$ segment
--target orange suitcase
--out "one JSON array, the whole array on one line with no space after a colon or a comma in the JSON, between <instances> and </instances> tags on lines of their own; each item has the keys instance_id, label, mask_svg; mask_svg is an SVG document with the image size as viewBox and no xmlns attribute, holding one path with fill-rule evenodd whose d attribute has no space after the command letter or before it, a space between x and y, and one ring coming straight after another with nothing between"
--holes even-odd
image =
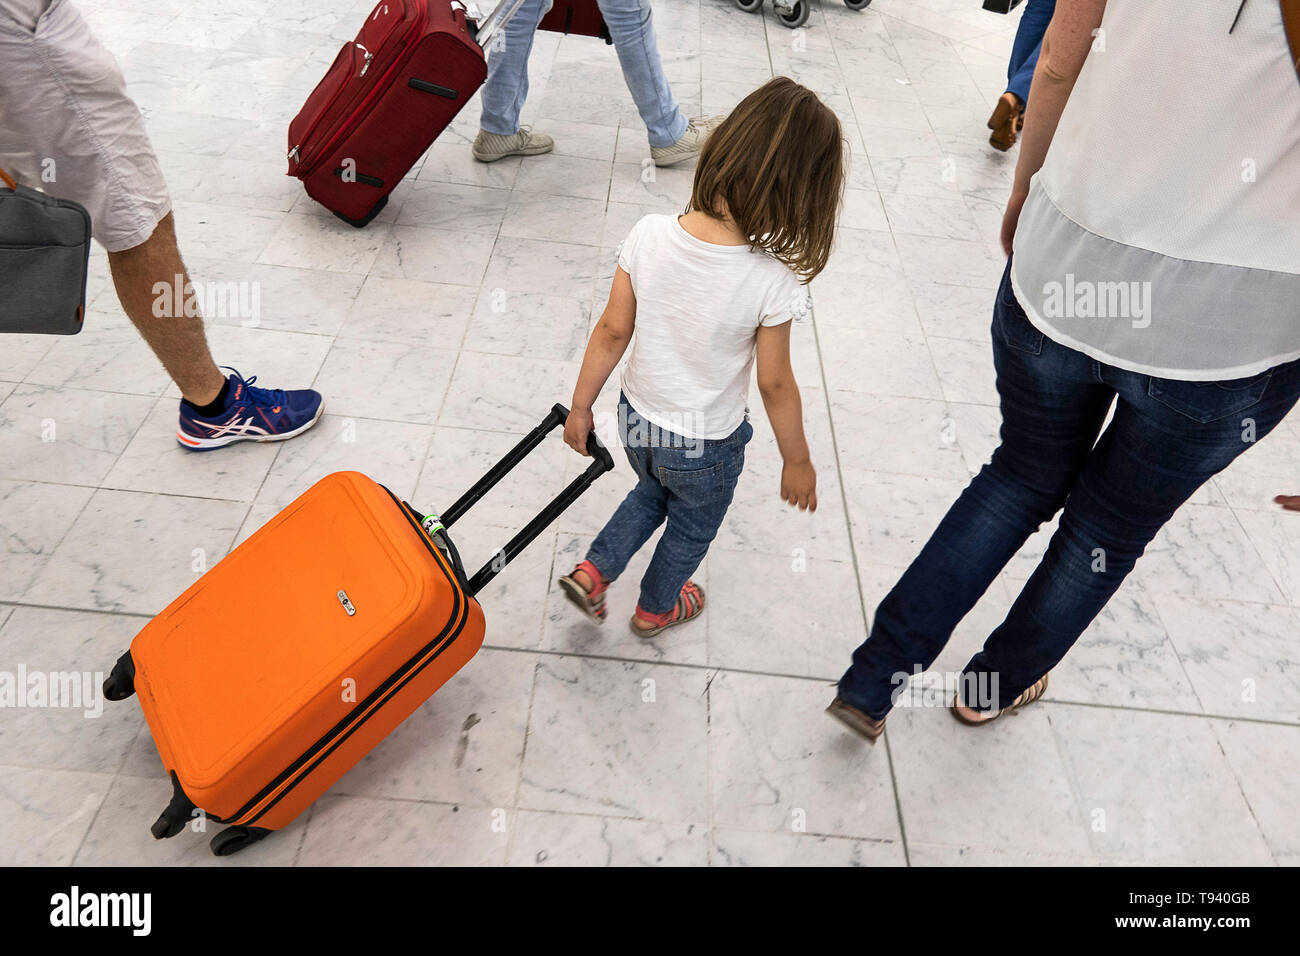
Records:
<instances>
[{"instance_id":1,"label":"orange suitcase","mask_svg":"<svg viewBox=\"0 0 1300 956\"><path fill-rule=\"evenodd\" d=\"M604 472L613 468L612 458L593 433L587 443L594 462L470 579L446 530L568 416L566 408L559 405L443 515L422 516L382 486L356 472L337 472L322 479L210 570L140 631L104 683L105 696L116 701L136 693L172 785L174 797L151 829L156 838L174 837L197 816L229 826L213 837L211 847L217 855L228 855L287 825L470 660L484 641L484 616L476 594Z\"/></svg>"}]
</instances>

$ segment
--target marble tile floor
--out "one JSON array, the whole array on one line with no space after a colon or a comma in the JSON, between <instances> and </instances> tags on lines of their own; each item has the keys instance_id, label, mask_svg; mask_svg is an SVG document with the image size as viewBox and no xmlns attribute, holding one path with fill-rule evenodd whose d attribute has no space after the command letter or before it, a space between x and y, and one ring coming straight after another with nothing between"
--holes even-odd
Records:
<instances>
[{"instance_id":1,"label":"marble tile floor","mask_svg":"<svg viewBox=\"0 0 1300 956\"><path fill-rule=\"evenodd\" d=\"M721 0L655 0L659 42L675 93L689 113L724 111L771 74L789 74L817 90L843 119L853 163L838 252L812 290L814 316L794 329L796 367L821 488L816 516L792 514L778 500L779 455L757 401L754 440L736 502L700 576L712 603L702 622L641 642L624 628L644 556L612 596L611 624L599 629L576 616L553 588L629 485L626 467L603 480L484 593L489 638L480 656L289 829L225 861L197 833L155 843L147 828L170 794L138 706L109 704L98 717L65 708L0 711L0 864L1067 865L1300 864L1300 520L1268 502L1300 481L1300 421L1288 422L1183 508L1055 675L1047 701L982 732L961 728L939 707L898 709L880 746L864 747L821 713L878 603L996 441L997 418L987 328L1002 261L995 238L1015 159L987 147L984 122L1001 87L1016 20L981 12L974 0L877 0L863 13L818 0L800 32ZM644 171L649 148L611 49L589 38L538 37L525 120L557 138L556 154L483 166L469 158L478 105L471 104L398 189L384 215L362 232L322 214L283 173L283 129L371 1L196 4L178 0L78 0L119 61L146 116L174 195L179 234L195 279L257 284L260 321L209 315L214 353L268 384L321 388L328 412L315 430L295 441L189 457L173 440L176 392L124 318L96 253L86 332L70 340L9 337L0 349L0 670L105 670L146 619L322 474L356 467L430 509L446 503L571 388L587 333L605 301L616 245L640 214L678 209L690 191L690 169ZM583 464L556 441L464 520L456 535L468 562L481 561ZM936 667L958 669L1006 611L1051 533L1036 534L958 631Z\"/></svg>"}]
</instances>

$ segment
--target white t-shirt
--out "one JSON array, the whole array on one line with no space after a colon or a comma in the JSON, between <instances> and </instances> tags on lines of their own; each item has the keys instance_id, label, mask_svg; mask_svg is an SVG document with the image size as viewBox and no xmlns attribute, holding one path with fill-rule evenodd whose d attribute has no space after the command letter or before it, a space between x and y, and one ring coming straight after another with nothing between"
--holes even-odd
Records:
<instances>
[{"instance_id":1,"label":"white t-shirt","mask_svg":"<svg viewBox=\"0 0 1300 956\"><path fill-rule=\"evenodd\" d=\"M793 270L772 256L745 246L724 246L703 241L687 233L675 215L652 214L641 219L620 246L618 264L629 274L636 299L635 334L622 377L622 388L631 406L643 417L660 428L694 439L718 439L726 437L744 422L758 326L776 326L808 313L807 293Z\"/></svg>"}]
</instances>

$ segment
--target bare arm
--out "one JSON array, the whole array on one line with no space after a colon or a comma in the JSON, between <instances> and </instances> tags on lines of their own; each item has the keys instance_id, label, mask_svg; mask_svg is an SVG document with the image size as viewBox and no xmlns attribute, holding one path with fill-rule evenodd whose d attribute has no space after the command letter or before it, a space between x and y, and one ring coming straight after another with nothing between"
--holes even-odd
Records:
<instances>
[{"instance_id":1,"label":"bare arm","mask_svg":"<svg viewBox=\"0 0 1300 956\"><path fill-rule=\"evenodd\" d=\"M632 337L635 325L636 301L630 278L626 271L617 267L608 302L589 340L573 395L570 414L565 426L564 441L585 457L588 453L586 449L587 437L593 426L592 406L608 378L622 357Z\"/></svg>"},{"instance_id":2,"label":"bare arm","mask_svg":"<svg viewBox=\"0 0 1300 956\"><path fill-rule=\"evenodd\" d=\"M1056 131L1063 110L1094 41L1094 31L1100 26L1107 0L1058 0L1054 15L1045 34L1031 87L1012 194L1005 212L1001 235L1004 252L1009 256L1021 209L1028 194L1030 179L1041 168Z\"/></svg>"},{"instance_id":3,"label":"bare arm","mask_svg":"<svg viewBox=\"0 0 1300 956\"><path fill-rule=\"evenodd\" d=\"M802 510L816 511L816 473L812 465L803 426L801 396L790 363L790 332L793 321L776 326L760 326L757 333L757 348L756 361L758 386L784 462L781 489L781 498Z\"/></svg>"}]
</instances>

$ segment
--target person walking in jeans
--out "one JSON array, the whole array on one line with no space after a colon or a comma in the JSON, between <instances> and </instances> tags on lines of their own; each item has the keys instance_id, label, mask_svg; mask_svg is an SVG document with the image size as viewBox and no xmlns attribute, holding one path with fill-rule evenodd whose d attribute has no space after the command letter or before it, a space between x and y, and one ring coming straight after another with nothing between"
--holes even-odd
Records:
<instances>
[{"instance_id":1,"label":"person walking in jeans","mask_svg":"<svg viewBox=\"0 0 1300 956\"><path fill-rule=\"evenodd\" d=\"M871 741L881 734L895 692L916 667L929 668L960 621L1031 534L1063 508L1057 532L1005 618L965 667L951 711L964 722L979 725L1042 696L1050 672L1109 600L1157 532L1202 484L1268 435L1300 400L1300 83L1277 3L1247 2L1233 27L1237 6L1152 0L1062 0L1047 34L1033 88L1036 121L1027 128L1001 235L1009 260L994 307L992 337L1002 415L1001 444L876 611L870 636L855 652L829 711ZM1106 37L1105 55L1088 56L1099 26ZM1250 168L1242 165L1244 143L1249 143Z\"/></svg>"},{"instance_id":2,"label":"person walking in jeans","mask_svg":"<svg viewBox=\"0 0 1300 956\"><path fill-rule=\"evenodd\" d=\"M657 166L674 166L695 157L716 119L687 119L677 104L666 78L657 47L650 0L597 0L619 58L625 80L648 132L652 159ZM471 147L475 159L489 163L512 155L535 155L552 151L554 144L552 137L519 126L519 117L528 94L528 61L539 23L553 5L553 0L526 0L499 36L499 44L490 44L489 74L482 91L480 131Z\"/></svg>"},{"instance_id":3,"label":"person walking in jeans","mask_svg":"<svg viewBox=\"0 0 1300 956\"><path fill-rule=\"evenodd\" d=\"M1019 22L1008 66L1008 80L1006 90L1001 96L987 125L992 131L989 142L998 150L1005 151L1015 144L1023 124L1029 96L1029 91L1041 50L1042 41L1053 15L1056 0L1028 0Z\"/></svg>"},{"instance_id":4,"label":"person walking in jeans","mask_svg":"<svg viewBox=\"0 0 1300 956\"><path fill-rule=\"evenodd\" d=\"M801 397L790 363L790 325L808 311L805 284L822 271L830 255L844 186L843 130L836 115L813 92L782 76L749 94L709 137L697 166L690 203L685 214L643 216L622 243L607 305L588 342L565 428L565 442L584 456L597 396L630 345L632 350L622 372L619 432L638 481L591 544L585 559L558 582L568 599L598 624L606 619L606 591L659 526L666 525L643 579L631 627L636 636L648 638L698 617L706 605L703 591L691 578L721 526L743 467L745 446L753 435L747 402L753 371L783 460L780 493L784 501L803 510L817 510L816 477L803 427Z\"/></svg>"}]
</instances>

